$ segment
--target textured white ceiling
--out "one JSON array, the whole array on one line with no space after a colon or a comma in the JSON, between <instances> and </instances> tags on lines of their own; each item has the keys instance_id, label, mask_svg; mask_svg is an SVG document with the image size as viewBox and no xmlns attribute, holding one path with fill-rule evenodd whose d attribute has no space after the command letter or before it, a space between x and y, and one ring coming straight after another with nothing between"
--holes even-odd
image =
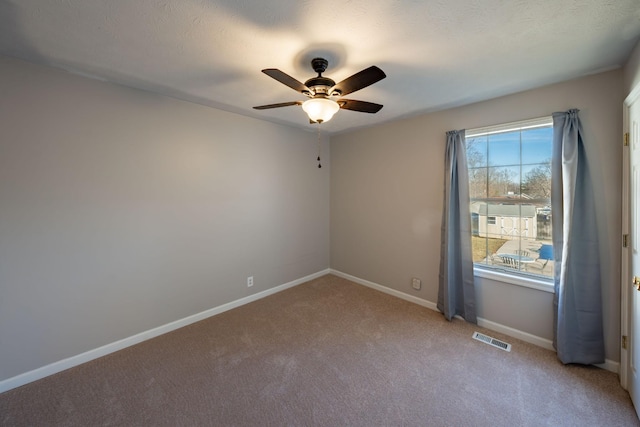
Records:
<instances>
[{"instance_id":1,"label":"textured white ceiling","mask_svg":"<svg viewBox=\"0 0 640 427\"><path fill-rule=\"evenodd\" d=\"M309 63L312 56L323 56L331 61L325 75L337 82L373 64L385 70L387 78L348 97L385 105L377 115L342 110L322 129L334 133L512 93L624 65L640 34L640 0L325 0L321 1L303 0L0 0L0 53L94 77L280 123L311 129L301 108L296 106L263 111L253 110L251 106L306 99L300 94L259 72L264 68L278 68L303 82L314 75Z\"/></svg>"}]
</instances>

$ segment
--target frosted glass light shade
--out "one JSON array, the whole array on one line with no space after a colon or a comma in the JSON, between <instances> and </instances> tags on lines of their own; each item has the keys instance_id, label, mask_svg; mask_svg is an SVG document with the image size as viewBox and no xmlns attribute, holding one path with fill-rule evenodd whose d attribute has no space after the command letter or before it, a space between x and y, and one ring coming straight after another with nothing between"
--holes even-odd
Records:
<instances>
[{"instance_id":1,"label":"frosted glass light shade","mask_svg":"<svg viewBox=\"0 0 640 427\"><path fill-rule=\"evenodd\" d=\"M326 98L314 98L306 101L302 104L302 108L307 114L312 121L319 122L324 122L329 121L340 108L338 104L334 101Z\"/></svg>"}]
</instances>

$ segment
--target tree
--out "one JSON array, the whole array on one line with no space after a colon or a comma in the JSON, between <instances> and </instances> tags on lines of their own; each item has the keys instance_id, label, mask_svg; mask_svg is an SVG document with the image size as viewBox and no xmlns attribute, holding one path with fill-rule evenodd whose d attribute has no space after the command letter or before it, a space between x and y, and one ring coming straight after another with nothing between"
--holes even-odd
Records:
<instances>
[{"instance_id":1,"label":"tree","mask_svg":"<svg viewBox=\"0 0 640 427\"><path fill-rule=\"evenodd\" d=\"M507 167L489 167L489 197L504 197L511 193L516 195L519 194L519 183L513 180L517 174L517 173Z\"/></svg>"},{"instance_id":2,"label":"tree","mask_svg":"<svg viewBox=\"0 0 640 427\"><path fill-rule=\"evenodd\" d=\"M524 177L522 187L522 191L535 198L544 199L550 199L551 195L551 161L549 158L547 162L536 167L529 171Z\"/></svg>"},{"instance_id":3,"label":"tree","mask_svg":"<svg viewBox=\"0 0 640 427\"><path fill-rule=\"evenodd\" d=\"M466 150L469 179L469 193L471 198L487 198L487 175L486 154L481 153L486 150L486 139L474 138L466 139Z\"/></svg>"},{"instance_id":4,"label":"tree","mask_svg":"<svg viewBox=\"0 0 640 427\"><path fill-rule=\"evenodd\" d=\"M520 188L520 183L515 180L517 173L513 171L510 167L498 167L487 164L486 150L486 137L482 138L471 138L466 140L466 148L469 182L469 191L471 199L483 199L489 197L505 197L510 193L519 194Z\"/></svg>"}]
</instances>

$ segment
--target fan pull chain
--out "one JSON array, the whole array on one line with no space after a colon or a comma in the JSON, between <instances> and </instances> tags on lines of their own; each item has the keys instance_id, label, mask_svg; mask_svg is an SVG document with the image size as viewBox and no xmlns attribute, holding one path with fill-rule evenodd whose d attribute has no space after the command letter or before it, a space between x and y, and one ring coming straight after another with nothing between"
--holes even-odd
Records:
<instances>
[{"instance_id":1,"label":"fan pull chain","mask_svg":"<svg viewBox=\"0 0 640 427\"><path fill-rule=\"evenodd\" d=\"M317 144L318 148L318 154L317 158L318 164L318 168L321 168L321 156L320 158L321 152L321 147L320 128L320 123L318 123L318 140Z\"/></svg>"}]
</instances>

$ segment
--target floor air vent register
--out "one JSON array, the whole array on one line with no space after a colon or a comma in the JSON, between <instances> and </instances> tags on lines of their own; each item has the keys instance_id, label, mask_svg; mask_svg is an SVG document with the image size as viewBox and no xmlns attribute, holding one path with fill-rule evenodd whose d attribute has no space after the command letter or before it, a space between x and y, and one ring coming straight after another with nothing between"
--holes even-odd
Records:
<instances>
[{"instance_id":1,"label":"floor air vent register","mask_svg":"<svg viewBox=\"0 0 640 427\"><path fill-rule=\"evenodd\" d=\"M511 348L511 344L502 341L492 337L482 334L478 332L474 332L472 338L490 345L497 348L510 352Z\"/></svg>"}]
</instances>

